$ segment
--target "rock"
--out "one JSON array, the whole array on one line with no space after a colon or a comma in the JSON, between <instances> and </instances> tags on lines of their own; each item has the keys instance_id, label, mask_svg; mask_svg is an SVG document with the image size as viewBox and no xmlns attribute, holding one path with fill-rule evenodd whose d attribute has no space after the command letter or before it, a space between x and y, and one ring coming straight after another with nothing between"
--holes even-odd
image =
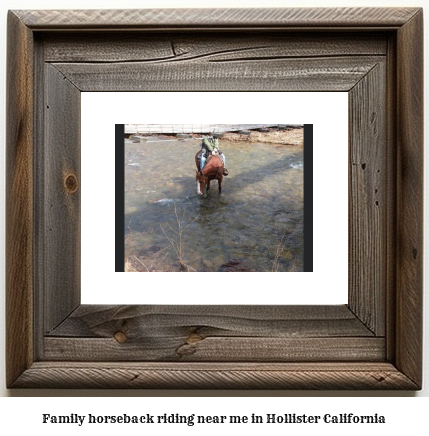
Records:
<instances>
[{"instance_id":1,"label":"rock","mask_svg":"<svg viewBox=\"0 0 429 436\"><path fill-rule=\"evenodd\" d=\"M221 272L253 272L256 271L248 266L245 261L240 260L236 259L229 259L228 262L222 265L221 266L219 270Z\"/></svg>"},{"instance_id":2,"label":"rock","mask_svg":"<svg viewBox=\"0 0 429 436\"><path fill-rule=\"evenodd\" d=\"M212 262L209 260L205 259L203 262L204 266L208 268L209 269L213 268L213 262Z\"/></svg>"}]
</instances>

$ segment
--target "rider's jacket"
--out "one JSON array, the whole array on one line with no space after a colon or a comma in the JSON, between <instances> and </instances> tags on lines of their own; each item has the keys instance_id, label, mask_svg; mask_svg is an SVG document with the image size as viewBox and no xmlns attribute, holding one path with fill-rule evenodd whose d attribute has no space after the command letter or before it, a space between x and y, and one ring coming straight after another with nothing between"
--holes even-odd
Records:
<instances>
[{"instance_id":1,"label":"rider's jacket","mask_svg":"<svg viewBox=\"0 0 429 436\"><path fill-rule=\"evenodd\" d=\"M205 148L207 151L212 152L214 149L215 148L219 149L219 143L218 138L207 137L203 137L202 144L202 148Z\"/></svg>"}]
</instances>

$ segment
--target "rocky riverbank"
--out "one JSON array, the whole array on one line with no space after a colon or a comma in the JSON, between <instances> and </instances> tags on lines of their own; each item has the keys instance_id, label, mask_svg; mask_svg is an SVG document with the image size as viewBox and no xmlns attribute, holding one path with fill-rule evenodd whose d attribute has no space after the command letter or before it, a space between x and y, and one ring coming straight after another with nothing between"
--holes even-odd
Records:
<instances>
[{"instance_id":1,"label":"rocky riverbank","mask_svg":"<svg viewBox=\"0 0 429 436\"><path fill-rule=\"evenodd\" d=\"M303 136L304 128L298 129L287 129L283 130L273 129L266 129L269 131L249 131L249 133L245 134L237 132L227 132L223 134L222 139L232 142L237 142L266 143L270 143L292 145L303 145Z\"/></svg>"},{"instance_id":2,"label":"rocky riverbank","mask_svg":"<svg viewBox=\"0 0 429 436\"><path fill-rule=\"evenodd\" d=\"M231 142L269 143L299 146L303 146L303 128L288 128L284 129L272 128L259 130L251 130L243 132L225 132L220 135L220 139ZM185 140L201 138L201 134L146 134L142 135L125 135L134 142L142 142L158 140L172 140L174 139Z\"/></svg>"}]
</instances>

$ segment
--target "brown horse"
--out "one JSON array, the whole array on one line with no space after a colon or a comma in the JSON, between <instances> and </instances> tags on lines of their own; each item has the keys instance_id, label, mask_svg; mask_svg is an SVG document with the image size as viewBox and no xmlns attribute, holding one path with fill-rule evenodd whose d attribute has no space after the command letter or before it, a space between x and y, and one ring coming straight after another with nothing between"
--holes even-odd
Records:
<instances>
[{"instance_id":1,"label":"brown horse","mask_svg":"<svg viewBox=\"0 0 429 436\"><path fill-rule=\"evenodd\" d=\"M209 191L211 180L218 179L218 186L219 194L221 194L221 188L223 177L224 169L224 165L221 158L216 155L210 155L207 160L205 165L202 171L200 171L200 150L195 156L195 160L197 168L196 174L197 188L197 192L199 195L203 195L205 188Z\"/></svg>"}]
</instances>

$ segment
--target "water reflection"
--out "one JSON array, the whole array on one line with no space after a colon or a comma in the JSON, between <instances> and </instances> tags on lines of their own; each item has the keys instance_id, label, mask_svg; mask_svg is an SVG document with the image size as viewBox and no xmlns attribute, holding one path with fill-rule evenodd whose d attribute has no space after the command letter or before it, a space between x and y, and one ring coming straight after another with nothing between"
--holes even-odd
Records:
<instances>
[{"instance_id":1,"label":"water reflection","mask_svg":"<svg viewBox=\"0 0 429 436\"><path fill-rule=\"evenodd\" d=\"M128 271L180 271L180 258L187 271L303 271L303 147L275 144L221 142L221 147L227 158L228 176L224 178L221 196L218 192L216 181L212 182L209 194L203 197L197 195L196 189L194 156L199 147L199 141L160 141L151 143L125 143L125 245Z\"/></svg>"}]
</instances>

